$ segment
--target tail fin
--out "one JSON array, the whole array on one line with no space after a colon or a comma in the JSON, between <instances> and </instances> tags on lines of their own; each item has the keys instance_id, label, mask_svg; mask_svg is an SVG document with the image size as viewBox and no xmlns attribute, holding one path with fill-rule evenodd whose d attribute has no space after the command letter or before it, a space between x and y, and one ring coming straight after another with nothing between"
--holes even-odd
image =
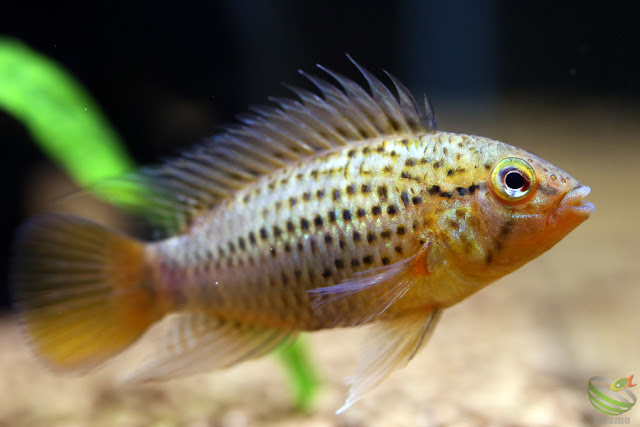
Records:
<instances>
[{"instance_id":1,"label":"tail fin","mask_svg":"<svg viewBox=\"0 0 640 427\"><path fill-rule=\"evenodd\" d=\"M18 239L13 278L15 300L22 323L36 350L53 369L68 371L86 371L120 352L136 340L160 315L155 303L154 288L148 277L144 253L144 244L77 217L58 214L47 214L33 219L23 226Z\"/></svg>"}]
</instances>

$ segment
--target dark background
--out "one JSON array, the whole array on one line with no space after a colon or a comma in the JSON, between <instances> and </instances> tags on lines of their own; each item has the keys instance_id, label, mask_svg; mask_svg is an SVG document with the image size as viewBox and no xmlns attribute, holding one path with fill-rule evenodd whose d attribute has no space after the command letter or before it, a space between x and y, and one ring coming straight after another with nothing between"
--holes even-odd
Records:
<instances>
[{"instance_id":1,"label":"dark background","mask_svg":"<svg viewBox=\"0 0 640 427\"><path fill-rule=\"evenodd\" d=\"M126 6L97 5L84 1L39 5L26 3L3 5L0 14L0 35L15 37L64 65L93 94L137 161L146 164L212 134L248 106L265 103L268 95L284 96L288 93L279 83L305 84L296 69L312 70L317 62L350 76L357 74L343 54L348 53L379 76L381 68L391 71L417 93L427 92L435 105L450 99L481 99L490 105L493 100L516 94L535 94L556 99L602 99L636 102L640 93L639 36L640 2L606 2L560 1L553 2L463 1L446 2L407 0L374 6L374 1L294 1L227 0L194 3L133 3ZM45 161L22 124L0 111L0 140L2 144L3 209L0 215L0 307L8 305L7 278L13 232L26 215L23 186L33 168Z\"/></svg>"}]
</instances>

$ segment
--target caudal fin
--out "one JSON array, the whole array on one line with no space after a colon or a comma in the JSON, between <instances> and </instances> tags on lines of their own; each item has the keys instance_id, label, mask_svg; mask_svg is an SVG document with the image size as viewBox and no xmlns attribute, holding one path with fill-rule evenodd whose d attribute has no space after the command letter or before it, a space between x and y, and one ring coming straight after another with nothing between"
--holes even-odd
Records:
<instances>
[{"instance_id":1,"label":"caudal fin","mask_svg":"<svg viewBox=\"0 0 640 427\"><path fill-rule=\"evenodd\" d=\"M23 226L17 240L13 279L15 302L23 325L36 351L54 369L66 371L85 371L122 351L141 335L160 315L154 302L154 290L145 267L144 244L77 217L58 214L47 214L33 219Z\"/></svg>"}]
</instances>

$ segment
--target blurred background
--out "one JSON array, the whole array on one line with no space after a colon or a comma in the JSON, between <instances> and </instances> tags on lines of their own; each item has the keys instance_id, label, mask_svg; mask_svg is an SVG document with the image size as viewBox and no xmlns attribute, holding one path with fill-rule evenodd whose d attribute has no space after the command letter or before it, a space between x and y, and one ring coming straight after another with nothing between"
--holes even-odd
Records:
<instances>
[{"instance_id":1,"label":"blurred background","mask_svg":"<svg viewBox=\"0 0 640 427\"><path fill-rule=\"evenodd\" d=\"M35 5L20 1L1 7L0 35L14 37L65 66L95 98L139 164L155 162L213 134L249 106L267 103L267 96L289 96L281 82L310 87L295 70L313 71L318 63L361 81L345 52L380 77L384 68L402 80L417 96L427 92L439 117L439 129L479 134L532 150L592 187L596 214L550 253L447 313L426 354L386 385L387 400L373 394L339 420L331 415L345 394L339 378L354 370L358 349L338 356L325 345L348 337L320 334L312 343L322 369L329 373L328 390L311 418L288 412L286 401L275 398L277 410L245 411L241 404L277 395L278 378L237 380L264 372L252 365L236 377L214 375L241 389L224 402L190 412L194 423L229 425L278 422L359 425L381 423L437 425L442 424L587 425L595 413L585 396L586 379L594 375L640 375L640 337L637 314L640 236L637 224L640 195L636 185L640 124L640 2L530 1L430 1L404 0L377 5L363 1L228 0L224 1L163 3L131 2L125 6L96 2L74 1ZM23 221L69 191L68 178L39 151L23 124L0 110L3 198L0 220L0 308L9 311L7 275L14 229ZM101 379L89 380L104 386L98 399L85 398L87 408L118 406L125 399ZM146 390L139 407L161 402L163 406L179 405L175 388ZM32 408L18 397L0 407L0 423L18 420ZM2 351L0 372L9 372L28 353ZM44 379L44 397L50 398L60 386L62 380ZM12 325L2 335L17 347L22 345ZM273 383L272 393L253 395L254 388ZM48 375L43 369L29 378L34 382ZM452 397L467 394L467 407ZM450 388L448 401L441 388L445 380ZM192 401L212 403L205 393ZM68 415L76 401L59 410ZM136 403L128 403L131 413L140 410ZM632 419L640 424L640 409Z\"/></svg>"}]
</instances>

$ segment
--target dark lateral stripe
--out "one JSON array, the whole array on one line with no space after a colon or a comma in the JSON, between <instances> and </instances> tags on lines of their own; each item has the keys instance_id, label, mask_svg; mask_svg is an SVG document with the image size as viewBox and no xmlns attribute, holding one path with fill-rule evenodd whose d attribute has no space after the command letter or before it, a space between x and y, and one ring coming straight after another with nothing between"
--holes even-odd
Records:
<instances>
[{"instance_id":1,"label":"dark lateral stripe","mask_svg":"<svg viewBox=\"0 0 640 427\"><path fill-rule=\"evenodd\" d=\"M444 198L452 198L456 193L460 196L473 195L476 190L486 188L486 183L481 183L477 184L473 183L468 187L457 187L453 190L449 191L445 191L438 185L433 185L427 190L429 195L437 195Z\"/></svg>"}]
</instances>

